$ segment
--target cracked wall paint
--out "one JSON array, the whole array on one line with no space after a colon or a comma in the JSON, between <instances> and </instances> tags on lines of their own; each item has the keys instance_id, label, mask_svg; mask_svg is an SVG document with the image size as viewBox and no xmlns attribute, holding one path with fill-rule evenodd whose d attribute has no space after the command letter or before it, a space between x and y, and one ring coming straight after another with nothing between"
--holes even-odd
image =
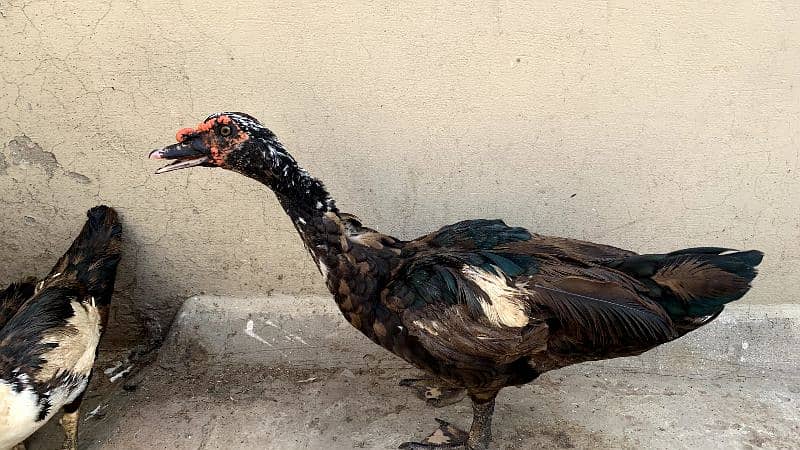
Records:
<instances>
[{"instance_id":1,"label":"cracked wall paint","mask_svg":"<svg viewBox=\"0 0 800 450\"><path fill-rule=\"evenodd\" d=\"M324 293L324 284L272 194L260 185L231 173L201 168L156 177L147 151L170 141L177 130L219 110L246 110L266 122L307 169L324 180L342 209L359 215L366 224L407 239L463 218L496 217L538 232L587 239L647 252L704 244L760 249L768 253L756 286L746 303L789 303L783 291L800 283L794 263L800 253L800 178L800 37L796 32L800 8L789 0L754 5L685 4L671 7L655 1L603 4L583 2L555 6L518 1L467 5L441 1L304 4L290 2L250 4L246 10L222 3L87 0L64 6L51 0L0 1L0 281L46 272L72 239L89 207L105 202L118 208L126 226L126 241L109 338L161 334L182 299L199 292L244 296L271 292Z\"/></svg>"}]
</instances>

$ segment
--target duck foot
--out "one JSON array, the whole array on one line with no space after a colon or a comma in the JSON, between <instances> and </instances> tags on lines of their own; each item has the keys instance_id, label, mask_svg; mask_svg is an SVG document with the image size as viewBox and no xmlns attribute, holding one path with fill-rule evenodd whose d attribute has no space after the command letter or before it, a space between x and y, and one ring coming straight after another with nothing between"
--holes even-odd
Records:
<instances>
[{"instance_id":1,"label":"duck foot","mask_svg":"<svg viewBox=\"0 0 800 450\"><path fill-rule=\"evenodd\" d=\"M466 395L466 390L461 388L454 388L445 386L440 382L431 378L419 378L415 379L404 379L400 381L400 386L409 387L413 389L417 398L423 400L431 407L439 408L457 403L464 399Z\"/></svg>"},{"instance_id":2,"label":"duck foot","mask_svg":"<svg viewBox=\"0 0 800 450\"><path fill-rule=\"evenodd\" d=\"M468 443L469 434L445 421L437 418L436 421L440 424L437 429L421 442L405 442L399 446L400 449L421 450L441 449L460 450L469 450Z\"/></svg>"}]
</instances>

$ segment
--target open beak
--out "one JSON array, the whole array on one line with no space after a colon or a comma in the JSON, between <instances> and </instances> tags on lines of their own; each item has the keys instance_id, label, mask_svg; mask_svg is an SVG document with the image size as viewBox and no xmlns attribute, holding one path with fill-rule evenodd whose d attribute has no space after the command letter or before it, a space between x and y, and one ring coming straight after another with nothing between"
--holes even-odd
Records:
<instances>
[{"instance_id":1,"label":"open beak","mask_svg":"<svg viewBox=\"0 0 800 450\"><path fill-rule=\"evenodd\" d=\"M150 159L176 160L175 162L160 168L154 173L158 174L200 165L209 161L209 157L204 151L203 144L198 140L191 140L191 141L174 144L160 149L153 150L149 155Z\"/></svg>"}]
</instances>

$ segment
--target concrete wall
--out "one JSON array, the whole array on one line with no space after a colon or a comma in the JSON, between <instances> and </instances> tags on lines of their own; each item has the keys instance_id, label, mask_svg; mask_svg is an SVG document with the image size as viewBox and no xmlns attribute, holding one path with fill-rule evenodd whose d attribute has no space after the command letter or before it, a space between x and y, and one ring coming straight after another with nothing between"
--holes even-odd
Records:
<instances>
[{"instance_id":1,"label":"concrete wall","mask_svg":"<svg viewBox=\"0 0 800 450\"><path fill-rule=\"evenodd\" d=\"M171 142L176 130L219 110L244 110L262 119L310 171L325 180L343 210L359 214L369 225L407 239L465 217L498 217L539 232L595 240L647 252L701 244L762 249L768 254L756 287L744 301L752 304L790 302L799 283L800 217L800 5L796 2L683 2L666 5L662 1L496 2L298 2L0 1L0 281L47 270L78 230L85 209L101 201L119 208L126 222L127 242L114 318L117 338L166 326L180 299L201 292L231 295L323 292L324 285L272 194L254 182L221 170L195 169L159 176L151 175L157 165L145 159L150 148Z\"/></svg>"}]
</instances>

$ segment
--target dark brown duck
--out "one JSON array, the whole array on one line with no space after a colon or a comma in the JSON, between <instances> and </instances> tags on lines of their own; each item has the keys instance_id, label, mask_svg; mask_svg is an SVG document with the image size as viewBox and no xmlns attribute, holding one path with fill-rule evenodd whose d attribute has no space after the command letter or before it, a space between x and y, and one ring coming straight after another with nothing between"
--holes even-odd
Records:
<instances>
[{"instance_id":1,"label":"dark brown duck","mask_svg":"<svg viewBox=\"0 0 800 450\"><path fill-rule=\"evenodd\" d=\"M340 212L322 183L302 169L271 132L249 115L234 112L213 114L196 128L179 130L176 144L151 152L150 158L176 161L156 171L160 173L194 166L223 167L256 180L272 189L297 229L346 320L373 341L431 375L431 380L406 380L402 383L423 389L436 385L443 396L435 405L459 400L466 391L473 403L474 419L468 434L441 420L439 428L422 442L403 443L402 448L488 448L491 438L491 421L496 395L503 387L527 384L546 371L585 361L635 355L672 340L711 321L721 313L725 304L741 298L749 289L763 254L757 251L736 251L714 247L691 248L664 254L640 255L628 250L576 240L537 235L497 220L470 220L457 223L411 241L403 241L364 226L355 216Z\"/></svg>"}]
</instances>

